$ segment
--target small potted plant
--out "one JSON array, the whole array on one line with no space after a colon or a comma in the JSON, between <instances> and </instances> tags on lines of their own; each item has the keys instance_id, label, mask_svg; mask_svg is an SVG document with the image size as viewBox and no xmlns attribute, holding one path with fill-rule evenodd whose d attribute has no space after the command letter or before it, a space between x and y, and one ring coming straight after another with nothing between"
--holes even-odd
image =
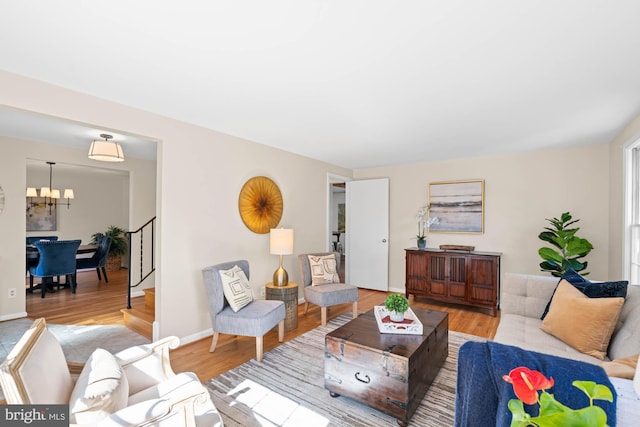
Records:
<instances>
[{"instance_id":1,"label":"small potted plant","mask_svg":"<svg viewBox=\"0 0 640 427\"><path fill-rule=\"evenodd\" d=\"M125 234L125 230L112 224L104 233L99 232L92 235L91 244L97 245L103 237L108 236L112 238L112 240L107 261L106 268L107 271L116 271L121 268L122 260L122 256L128 253L128 243Z\"/></svg>"},{"instance_id":2,"label":"small potted plant","mask_svg":"<svg viewBox=\"0 0 640 427\"><path fill-rule=\"evenodd\" d=\"M409 303L408 299L401 294L397 293L389 295L386 299L384 303L385 307L390 313L390 320L394 322L402 322L404 319L404 313L409 309Z\"/></svg>"}]
</instances>

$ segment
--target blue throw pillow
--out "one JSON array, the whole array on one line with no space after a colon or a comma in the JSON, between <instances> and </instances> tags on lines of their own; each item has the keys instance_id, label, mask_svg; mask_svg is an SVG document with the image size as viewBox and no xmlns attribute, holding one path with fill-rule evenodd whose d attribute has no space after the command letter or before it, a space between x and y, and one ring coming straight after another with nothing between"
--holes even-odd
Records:
<instances>
[{"instance_id":1,"label":"blue throw pillow","mask_svg":"<svg viewBox=\"0 0 640 427\"><path fill-rule=\"evenodd\" d=\"M591 282L572 269L570 269L565 272L561 278L562 279L566 280L585 295L591 298L597 298L620 297L626 298L628 283L628 281L602 282ZM549 300L541 317L541 320L545 318L548 312L553 296Z\"/></svg>"}]
</instances>

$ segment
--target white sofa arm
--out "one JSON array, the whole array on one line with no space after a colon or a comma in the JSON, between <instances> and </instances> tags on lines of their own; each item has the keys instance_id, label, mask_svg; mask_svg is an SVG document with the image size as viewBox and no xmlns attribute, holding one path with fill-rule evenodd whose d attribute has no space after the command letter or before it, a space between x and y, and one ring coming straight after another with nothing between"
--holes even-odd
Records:
<instances>
[{"instance_id":1,"label":"white sofa arm","mask_svg":"<svg viewBox=\"0 0 640 427\"><path fill-rule=\"evenodd\" d=\"M159 426L163 425L180 427L181 426L196 427L195 419L193 407L195 400L209 398L201 393L200 395L193 396L181 401L173 401L162 399L155 399L141 402L137 404L119 410L100 422L99 427L148 426Z\"/></svg>"},{"instance_id":2,"label":"white sofa arm","mask_svg":"<svg viewBox=\"0 0 640 427\"><path fill-rule=\"evenodd\" d=\"M505 279L501 289L501 310L502 314L514 314L539 319L542 315L547 304L551 298L559 281L557 277L509 273L505 273Z\"/></svg>"},{"instance_id":3,"label":"white sofa arm","mask_svg":"<svg viewBox=\"0 0 640 427\"><path fill-rule=\"evenodd\" d=\"M159 426L184 426L195 427L197 418L206 415L210 416L213 411L217 417L217 412L209 397L209 392L201 385L194 373L181 373L163 383L137 394L129 396L129 406L114 413L98 425L103 426L144 426L148 425Z\"/></svg>"},{"instance_id":4,"label":"white sofa arm","mask_svg":"<svg viewBox=\"0 0 640 427\"><path fill-rule=\"evenodd\" d=\"M172 336L157 341L153 343L136 346L125 349L114 355L122 367L127 377L131 395L175 376L170 364L169 350L177 348L179 344L179 338Z\"/></svg>"}]
</instances>

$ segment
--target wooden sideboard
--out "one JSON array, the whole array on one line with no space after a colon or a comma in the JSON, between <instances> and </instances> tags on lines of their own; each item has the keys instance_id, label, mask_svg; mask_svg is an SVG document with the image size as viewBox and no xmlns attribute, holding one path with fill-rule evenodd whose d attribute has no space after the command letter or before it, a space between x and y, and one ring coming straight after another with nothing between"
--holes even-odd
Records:
<instances>
[{"instance_id":1,"label":"wooden sideboard","mask_svg":"<svg viewBox=\"0 0 640 427\"><path fill-rule=\"evenodd\" d=\"M487 309L491 315L496 316L499 305L500 285L500 253L488 252L471 252L445 251L437 249L430 249L420 250L416 248L405 249L406 255L406 293L407 299L411 293L416 297L429 299L437 301L459 304Z\"/></svg>"}]
</instances>

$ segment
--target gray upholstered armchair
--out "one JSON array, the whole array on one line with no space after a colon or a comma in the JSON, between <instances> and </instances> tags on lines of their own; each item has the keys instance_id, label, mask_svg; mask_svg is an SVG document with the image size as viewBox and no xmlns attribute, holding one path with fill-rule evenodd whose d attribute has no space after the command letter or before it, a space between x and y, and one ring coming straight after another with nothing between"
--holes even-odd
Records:
<instances>
[{"instance_id":1,"label":"gray upholstered armchair","mask_svg":"<svg viewBox=\"0 0 640 427\"><path fill-rule=\"evenodd\" d=\"M341 257L339 253L329 252L320 253L300 254L298 258L302 283L304 287L305 308L304 313L308 310L309 303L315 304L321 307L321 322L323 326L327 324L327 307L345 303L353 303L353 319L357 318L358 314L358 289L356 286L343 283L339 283L339 278L337 273L340 268L340 263ZM324 267L324 273L328 273L333 274L334 279L328 279L332 283L327 283L314 285L312 279L312 267L309 260L309 256L320 258L332 255L335 255L335 271L332 272L334 266Z\"/></svg>"},{"instance_id":2,"label":"gray upholstered armchair","mask_svg":"<svg viewBox=\"0 0 640 427\"><path fill-rule=\"evenodd\" d=\"M284 339L284 330L285 308L284 302L272 300L254 300L237 311L232 310L224 294L222 280L220 274L221 270L229 270L236 266L240 267L248 280L249 276L249 264L246 259L218 264L203 269L204 283L209 303L209 307L213 329L213 337L210 352L214 352L218 339L219 333L235 335L256 337L256 360L261 363L263 354L263 336L278 324L278 338L281 343Z\"/></svg>"}]
</instances>

